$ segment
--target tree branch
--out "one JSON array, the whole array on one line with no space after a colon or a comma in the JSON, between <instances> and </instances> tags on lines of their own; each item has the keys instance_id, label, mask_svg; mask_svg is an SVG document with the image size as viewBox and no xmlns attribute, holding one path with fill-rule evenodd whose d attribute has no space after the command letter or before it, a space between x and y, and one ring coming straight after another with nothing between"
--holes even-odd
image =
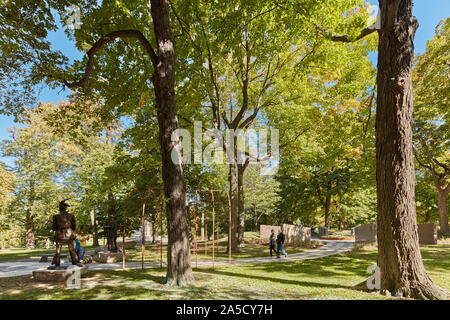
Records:
<instances>
[{"instance_id":1,"label":"tree branch","mask_svg":"<svg viewBox=\"0 0 450 320\"><path fill-rule=\"evenodd\" d=\"M158 58L150 43L146 38L140 31L136 30L119 30L110 33L101 37L91 48L87 53L88 61L83 77L80 80L70 83L64 80L63 83L69 88L81 87L85 85L88 80L93 69L94 62L94 58L97 52L106 45L111 42L118 38L137 38L146 51L149 55L152 62L155 67L158 62Z\"/></svg>"},{"instance_id":2,"label":"tree branch","mask_svg":"<svg viewBox=\"0 0 450 320\"><path fill-rule=\"evenodd\" d=\"M317 31L318 31L327 38L332 41L339 42L343 42L348 43L352 42L357 41L374 32L378 30L371 26L364 29L361 32L355 39L350 39L348 35L332 35L331 33L315 24L315 26Z\"/></svg>"}]
</instances>

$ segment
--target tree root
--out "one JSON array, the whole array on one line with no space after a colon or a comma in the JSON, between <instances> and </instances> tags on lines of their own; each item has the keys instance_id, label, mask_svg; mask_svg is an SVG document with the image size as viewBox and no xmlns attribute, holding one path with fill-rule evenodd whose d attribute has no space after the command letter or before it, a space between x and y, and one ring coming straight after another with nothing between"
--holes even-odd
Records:
<instances>
[{"instance_id":1,"label":"tree root","mask_svg":"<svg viewBox=\"0 0 450 320\"><path fill-rule=\"evenodd\" d=\"M357 284L358 285L353 286L353 289L366 292L379 292L379 294L397 297L397 298L401 298L427 300L445 300L450 299L450 295L449 293L432 282L426 283L416 283L407 287L406 286L398 287L394 289L390 290L386 289L369 289L367 286L367 280Z\"/></svg>"},{"instance_id":2,"label":"tree root","mask_svg":"<svg viewBox=\"0 0 450 320\"><path fill-rule=\"evenodd\" d=\"M176 287L180 288L192 285L196 283L194 278L192 274L188 275L186 275L182 274L174 277L166 278L164 282L167 286L172 287Z\"/></svg>"}]
</instances>

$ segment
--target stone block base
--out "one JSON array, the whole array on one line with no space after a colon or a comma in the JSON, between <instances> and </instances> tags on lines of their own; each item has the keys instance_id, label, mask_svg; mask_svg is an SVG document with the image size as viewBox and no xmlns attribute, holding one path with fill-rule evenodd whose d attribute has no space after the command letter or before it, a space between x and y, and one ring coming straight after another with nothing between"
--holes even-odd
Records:
<instances>
[{"instance_id":1,"label":"stone block base","mask_svg":"<svg viewBox=\"0 0 450 320\"><path fill-rule=\"evenodd\" d=\"M125 243L125 249L134 249L137 245L137 241L135 240L126 240ZM122 247L122 241L117 240L117 246L120 250L124 249Z\"/></svg>"},{"instance_id":2,"label":"stone block base","mask_svg":"<svg viewBox=\"0 0 450 320\"><path fill-rule=\"evenodd\" d=\"M47 268L43 268L33 271L32 275L34 280L41 282L65 282L69 276L75 272L75 269L78 269L80 272L80 277L88 271L88 266L81 266L83 267L74 266L73 268L67 265L66 266L62 266L62 268L51 270Z\"/></svg>"},{"instance_id":3,"label":"stone block base","mask_svg":"<svg viewBox=\"0 0 450 320\"><path fill-rule=\"evenodd\" d=\"M102 252L98 252L94 257L94 260L99 263L108 263L106 264L114 263L122 261L123 255L123 253L122 252L118 252L100 251Z\"/></svg>"}]
</instances>

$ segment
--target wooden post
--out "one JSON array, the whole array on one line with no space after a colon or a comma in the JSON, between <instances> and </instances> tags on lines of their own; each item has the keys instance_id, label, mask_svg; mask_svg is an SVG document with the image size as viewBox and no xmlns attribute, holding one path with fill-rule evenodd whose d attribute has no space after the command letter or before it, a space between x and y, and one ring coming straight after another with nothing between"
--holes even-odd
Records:
<instances>
[{"instance_id":1,"label":"wooden post","mask_svg":"<svg viewBox=\"0 0 450 320\"><path fill-rule=\"evenodd\" d=\"M197 209L197 190L195 190L194 195L194 215L195 227L194 246L195 255L196 267L198 267L198 263L197 244L197 231L198 233L197 224L197 215L196 217Z\"/></svg>"},{"instance_id":2,"label":"wooden post","mask_svg":"<svg viewBox=\"0 0 450 320\"><path fill-rule=\"evenodd\" d=\"M231 227L232 221L231 206L231 202L230 195L228 191L226 191L228 200L228 208L229 222L228 241L228 259L230 264L231 262L231 231L232 233Z\"/></svg>"},{"instance_id":3,"label":"wooden post","mask_svg":"<svg viewBox=\"0 0 450 320\"><path fill-rule=\"evenodd\" d=\"M220 221L221 205L220 207L221 201L221 193L219 190L217 198L218 206L218 212L217 225L216 232L217 238L216 236L217 242L217 252L219 252L220 248L219 243L220 245L220 237L219 233L220 229Z\"/></svg>"},{"instance_id":4,"label":"wooden post","mask_svg":"<svg viewBox=\"0 0 450 320\"><path fill-rule=\"evenodd\" d=\"M163 193L162 195L162 205L160 215L160 268L162 268L163 246L163 239L162 241L163 235L163 228L162 226L163 222L163 218L162 214L164 210L165 204L165 197Z\"/></svg>"},{"instance_id":5,"label":"wooden post","mask_svg":"<svg viewBox=\"0 0 450 320\"><path fill-rule=\"evenodd\" d=\"M145 199L143 200L142 213L142 247L141 245L142 253L141 257L142 263L142 269L144 269L145 250Z\"/></svg>"},{"instance_id":6,"label":"wooden post","mask_svg":"<svg viewBox=\"0 0 450 320\"><path fill-rule=\"evenodd\" d=\"M155 190L153 188L149 188L146 193L147 194L149 189L152 192L153 196L153 202L154 206L153 207L154 211L154 215L153 217L157 219L158 215L157 204L158 204L158 200L156 196ZM155 224L153 219L152 222L152 240L155 239L155 230L153 230L153 227L156 223ZM153 244L153 241L152 242Z\"/></svg>"},{"instance_id":7,"label":"wooden post","mask_svg":"<svg viewBox=\"0 0 450 320\"><path fill-rule=\"evenodd\" d=\"M214 269L215 251L215 217L214 198L214 191L212 190L209 192L211 193L212 215L212 219L213 223L212 228L212 257L213 267Z\"/></svg>"},{"instance_id":8,"label":"wooden post","mask_svg":"<svg viewBox=\"0 0 450 320\"><path fill-rule=\"evenodd\" d=\"M205 198L205 205L204 212L205 222L204 226L205 230L205 237L204 241L205 251L205 259L207 255L207 251L208 235L208 222L207 224L208 216L208 198L206 193Z\"/></svg>"},{"instance_id":9,"label":"wooden post","mask_svg":"<svg viewBox=\"0 0 450 320\"><path fill-rule=\"evenodd\" d=\"M125 269L126 261L125 241L126 228L127 216L127 211L129 195L130 195L131 191L129 192L128 192L125 203L124 213L123 232L122 236L123 240L122 245L122 269Z\"/></svg>"}]
</instances>

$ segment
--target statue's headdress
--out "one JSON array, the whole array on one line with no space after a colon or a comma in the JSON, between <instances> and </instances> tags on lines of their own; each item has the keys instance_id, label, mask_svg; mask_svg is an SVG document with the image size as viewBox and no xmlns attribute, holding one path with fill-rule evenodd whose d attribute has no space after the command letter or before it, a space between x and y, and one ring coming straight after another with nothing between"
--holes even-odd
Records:
<instances>
[{"instance_id":1,"label":"statue's headdress","mask_svg":"<svg viewBox=\"0 0 450 320\"><path fill-rule=\"evenodd\" d=\"M65 202L70 199L69 198L67 199L63 199L65 200L60 201L59 205L59 209L62 210L67 209L65 208L69 207L71 206L67 203Z\"/></svg>"}]
</instances>

